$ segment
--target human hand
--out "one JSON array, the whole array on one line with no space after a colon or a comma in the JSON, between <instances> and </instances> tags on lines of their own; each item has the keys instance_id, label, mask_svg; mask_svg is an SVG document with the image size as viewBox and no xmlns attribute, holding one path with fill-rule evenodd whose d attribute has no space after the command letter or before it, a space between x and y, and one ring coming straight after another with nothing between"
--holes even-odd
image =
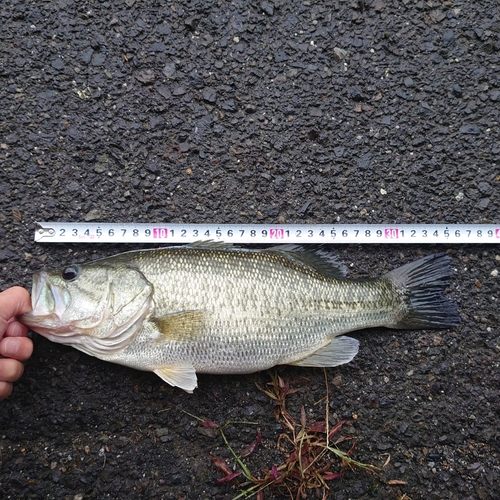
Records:
<instances>
[{"instance_id":1,"label":"human hand","mask_svg":"<svg viewBox=\"0 0 500 500\"><path fill-rule=\"evenodd\" d=\"M33 351L33 344L31 339L27 338L28 328L16 320L16 316L31 310L30 294L23 287L13 287L0 293L0 400L3 400L11 394L13 387L13 382L20 378L24 370L24 362L30 357Z\"/></svg>"}]
</instances>

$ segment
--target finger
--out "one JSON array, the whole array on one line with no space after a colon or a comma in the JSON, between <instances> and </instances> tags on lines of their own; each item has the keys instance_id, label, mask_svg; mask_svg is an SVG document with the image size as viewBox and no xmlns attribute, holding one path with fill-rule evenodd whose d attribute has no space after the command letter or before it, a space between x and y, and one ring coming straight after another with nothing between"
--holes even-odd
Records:
<instances>
[{"instance_id":1,"label":"finger","mask_svg":"<svg viewBox=\"0 0 500 500\"><path fill-rule=\"evenodd\" d=\"M10 322L9 322L6 329L5 336L14 337L26 337L28 333L28 329L29 330L27 326L19 322L19 321L14 320Z\"/></svg>"},{"instance_id":2,"label":"finger","mask_svg":"<svg viewBox=\"0 0 500 500\"><path fill-rule=\"evenodd\" d=\"M17 286L8 289L0 293L0 317L7 321L16 316L22 314L31 310L30 294L22 287Z\"/></svg>"},{"instance_id":3,"label":"finger","mask_svg":"<svg viewBox=\"0 0 500 500\"><path fill-rule=\"evenodd\" d=\"M0 381L0 401L8 397L12 393L13 387L12 383Z\"/></svg>"},{"instance_id":4,"label":"finger","mask_svg":"<svg viewBox=\"0 0 500 500\"><path fill-rule=\"evenodd\" d=\"M0 381L7 382L14 382L20 378L24 371L24 365L19 361L15 359L5 358L0 359Z\"/></svg>"},{"instance_id":5,"label":"finger","mask_svg":"<svg viewBox=\"0 0 500 500\"><path fill-rule=\"evenodd\" d=\"M0 355L5 357L14 359L20 361L25 361L32 355L33 349L33 344L30 338L22 337L6 337L0 341Z\"/></svg>"},{"instance_id":6,"label":"finger","mask_svg":"<svg viewBox=\"0 0 500 500\"><path fill-rule=\"evenodd\" d=\"M22 287L12 287L0 293L0 337L2 337L6 330L9 322L11 319L20 314L27 312L31 309L30 297L28 292Z\"/></svg>"}]
</instances>

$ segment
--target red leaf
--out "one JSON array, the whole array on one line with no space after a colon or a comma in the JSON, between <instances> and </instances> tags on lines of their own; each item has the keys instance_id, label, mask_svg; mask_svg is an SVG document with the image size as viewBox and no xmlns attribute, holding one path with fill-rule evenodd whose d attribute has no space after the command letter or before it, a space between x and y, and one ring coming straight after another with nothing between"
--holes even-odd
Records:
<instances>
[{"instance_id":1,"label":"red leaf","mask_svg":"<svg viewBox=\"0 0 500 500\"><path fill-rule=\"evenodd\" d=\"M326 430L326 422L324 421L319 421L311 424L309 428L309 431L314 432L320 432L324 433Z\"/></svg>"},{"instance_id":2,"label":"red leaf","mask_svg":"<svg viewBox=\"0 0 500 500\"><path fill-rule=\"evenodd\" d=\"M304 406L302 406L301 409L301 419L300 417L302 427L305 428L307 423L306 418L306 414Z\"/></svg>"},{"instance_id":3,"label":"red leaf","mask_svg":"<svg viewBox=\"0 0 500 500\"><path fill-rule=\"evenodd\" d=\"M257 434L256 440L244 449L240 455L241 458L246 457L253 453L261 441L262 435L261 431L259 430Z\"/></svg>"},{"instance_id":4,"label":"red leaf","mask_svg":"<svg viewBox=\"0 0 500 500\"><path fill-rule=\"evenodd\" d=\"M219 428L220 426L216 423L212 421L206 420L207 421L202 421L200 424L201 426L209 428Z\"/></svg>"},{"instance_id":5,"label":"red leaf","mask_svg":"<svg viewBox=\"0 0 500 500\"><path fill-rule=\"evenodd\" d=\"M232 474L231 470L228 467L225 461L222 459L209 455L210 458L214 465L222 472L228 476Z\"/></svg>"},{"instance_id":6,"label":"red leaf","mask_svg":"<svg viewBox=\"0 0 500 500\"><path fill-rule=\"evenodd\" d=\"M347 455L352 455L354 452L356 448L356 441L353 441L353 443L350 449L347 453Z\"/></svg>"},{"instance_id":7,"label":"red leaf","mask_svg":"<svg viewBox=\"0 0 500 500\"><path fill-rule=\"evenodd\" d=\"M278 471L277 467L273 464L271 469L271 473L274 480L276 480L278 477Z\"/></svg>"},{"instance_id":8,"label":"red leaf","mask_svg":"<svg viewBox=\"0 0 500 500\"><path fill-rule=\"evenodd\" d=\"M341 428L344 424L348 424L349 423L345 420L338 422L336 425L331 428L328 435L328 439L331 439Z\"/></svg>"},{"instance_id":9,"label":"red leaf","mask_svg":"<svg viewBox=\"0 0 500 500\"><path fill-rule=\"evenodd\" d=\"M342 473L336 472L337 473L332 473L326 474L322 476L324 480L333 480L337 479L342 478Z\"/></svg>"},{"instance_id":10,"label":"red leaf","mask_svg":"<svg viewBox=\"0 0 500 500\"><path fill-rule=\"evenodd\" d=\"M233 480L237 477L241 475L242 473L243 472L239 471L226 476L218 480L217 480L215 484L218 485L227 483Z\"/></svg>"}]
</instances>

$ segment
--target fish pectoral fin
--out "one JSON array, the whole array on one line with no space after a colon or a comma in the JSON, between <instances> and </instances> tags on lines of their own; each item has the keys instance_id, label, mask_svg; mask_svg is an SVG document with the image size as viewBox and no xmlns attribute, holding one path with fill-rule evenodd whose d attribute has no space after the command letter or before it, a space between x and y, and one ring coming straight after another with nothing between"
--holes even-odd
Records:
<instances>
[{"instance_id":1,"label":"fish pectoral fin","mask_svg":"<svg viewBox=\"0 0 500 500\"><path fill-rule=\"evenodd\" d=\"M151 321L154 325L163 335L158 341L185 341L194 340L201 332L205 325L205 315L203 312L194 310L195 311L183 311L166 315L161 317L153 318Z\"/></svg>"},{"instance_id":2,"label":"fish pectoral fin","mask_svg":"<svg viewBox=\"0 0 500 500\"><path fill-rule=\"evenodd\" d=\"M340 337L336 337L327 345L321 348L308 357L302 359L288 364L303 367L332 367L348 363L355 357L358 352L359 346L359 341L351 337L341 336Z\"/></svg>"},{"instance_id":3,"label":"fish pectoral fin","mask_svg":"<svg viewBox=\"0 0 500 500\"><path fill-rule=\"evenodd\" d=\"M195 370L192 365L172 365L170 366L163 366L154 370L154 373L167 383L175 387L178 387L191 394L197 386L197 378Z\"/></svg>"}]
</instances>

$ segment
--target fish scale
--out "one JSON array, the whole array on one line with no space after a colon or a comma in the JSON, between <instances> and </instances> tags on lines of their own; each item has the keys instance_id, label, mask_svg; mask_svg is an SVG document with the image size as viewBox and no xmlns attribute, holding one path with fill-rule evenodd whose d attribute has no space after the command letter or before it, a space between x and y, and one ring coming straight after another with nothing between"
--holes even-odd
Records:
<instances>
[{"instance_id":1,"label":"fish scale","mask_svg":"<svg viewBox=\"0 0 500 500\"><path fill-rule=\"evenodd\" d=\"M356 281L343 278L345 267L322 247L311 249L289 245L262 250L241 249L219 244L199 243L188 246L130 252L84 264L44 272L34 276L33 311L20 317L21 321L51 340L68 344L104 360L154 372L167 382L191 392L197 385L196 373L238 374L262 370L278 364L294 364L300 366L332 367L348 362L357 354L359 342L342 334L356 330L380 326L395 328L447 328L458 324L457 308L442 294L451 273L450 258L445 255L432 255L390 272L378 279Z\"/></svg>"}]
</instances>

